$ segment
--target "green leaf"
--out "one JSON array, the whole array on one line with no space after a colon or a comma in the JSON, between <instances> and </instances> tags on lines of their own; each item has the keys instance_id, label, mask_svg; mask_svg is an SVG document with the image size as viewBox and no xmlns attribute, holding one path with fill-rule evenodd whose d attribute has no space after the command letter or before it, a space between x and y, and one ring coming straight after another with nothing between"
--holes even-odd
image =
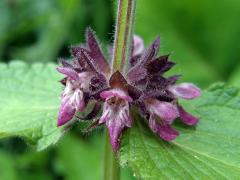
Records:
<instances>
[{"instance_id":1,"label":"green leaf","mask_svg":"<svg viewBox=\"0 0 240 180\"><path fill-rule=\"evenodd\" d=\"M239 89L235 88L228 88L218 84L211 87L208 91L204 91L202 97L197 100L190 102L180 102L185 106L187 110L200 117L200 123L195 127L188 127L181 124L179 122L175 123L175 128L181 132L180 136L174 141L169 143L163 141L152 133L147 126L140 118L135 122L135 126L124 134L121 151L121 165L129 164L137 176L143 179L229 179L238 179L240 176L240 142L239 133L240 125L239 121L240 113L240 98Z\"/></svg>"},{"instance_id":2,"label":"green leaf","mask_svg":"<svg viewBox=\"0 0 240 180\"><path fill-rule=\"evenodd\" d=\"M42 150L51 144L56 143L62 134L60 129L56 127L56 121L59 103L59 98L61 87L58 82L60 75L55 72L55 64L47 64L45 65L38 63L29 66L21 62L13 62L8 65L4 64L0 64L0 94L1 98L0 105L0 138L16 136L21 137L28 141L30 144L37 145L37 150Z\"/></svg>"}]
</instances>

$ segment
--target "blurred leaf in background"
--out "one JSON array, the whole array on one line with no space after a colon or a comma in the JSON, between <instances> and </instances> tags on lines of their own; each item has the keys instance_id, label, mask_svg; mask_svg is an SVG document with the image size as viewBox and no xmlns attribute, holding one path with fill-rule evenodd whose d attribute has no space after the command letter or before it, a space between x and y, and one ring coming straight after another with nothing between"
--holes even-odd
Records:
<instances>
[{"instance_id":1,"label":"blurred leaf in background","mask_svg":"<svg viewBox=\"0 0 240 180\"><path fill-rule=\"evenodd\" d=\"M0 1L0 13L1 11L0 16L0 61L1 61L3 53L4 47L6 41L6 37L8 32L8 28L10 21L10 15L9 8L5 2L4 1Z\"/></svg>"},{"instance_id":2,"label":"blurred leaf in background","mask_svg":"<svg viewBox=\"0 0 240 180\"><path fill-rule=\"evenodd\" d=\"M149 1L139 0L137 9L136 32L144 37L144 39L148 42L156 36L160 34L162 51L166 53L172 53L172 58L178 63L176 68L178 72L183 73L183 80L197 82L201 85L207 85L211 82L219 80L227 80L231 71L239 64L240 50L239 42L240 38L239 34L240 30L240 23L235 19L240 16L240 2L235 0L228 1L224 0L218 1L214 0L210 1L205 0L201 1L185 0L186 1L171 0L167 1L161 0L155 0Z\"/></svg>"},{"instance_id":3,"label":"blurred leaf in background","mask_svg":"<svg viewBox=\"0 0 240 180\"><path fill-rule=\"evenodd\" d=\"M44 0L42 1L29 1L25 3L30 3L28 10L35 13L35 17L29 21L27 21L26 25L35 25L34 32L37 36L36 41L31 46L19 49L13 54L13 58L18 58L23 59L27 61L35 61L38 59L41 61L53 61L56 57L61 49L61 48L66 41L68 37L71 33L72 26L77 17L81 18L77 18L82 25L84 20L84 7L81 0L70 0L48 1Z\"/></svg>"}]
</instances>

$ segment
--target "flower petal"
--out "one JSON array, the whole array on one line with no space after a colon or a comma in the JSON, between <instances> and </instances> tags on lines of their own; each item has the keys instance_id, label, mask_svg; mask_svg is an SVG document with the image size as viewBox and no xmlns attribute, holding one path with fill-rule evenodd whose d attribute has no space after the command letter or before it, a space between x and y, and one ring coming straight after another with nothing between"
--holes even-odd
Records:
<instances>
[{"instance_id":1,"label":"flower petal","mask_svg":"<svg viewBox=\"0 0 240 180\"><path fill-rule=\"evenodd\" d=\"M63 67L57 67L57 69L56 67L57 71L63 74L64 74L73 80L77 80L78 78L78 73L72 69Z\"/></svg>"},{"instance_id":2,"label":"flower petal","mask_svg":"<svg viewBox=\"0 0 240 180\"><path fill-rule=\"evenodd\" d=\"M155 133L158 131L158 125L156 121L156 116L153 114L151 114L149 118L149 122L148 123L151 130Z\"/></svg>"},{"instance_id":3,"label":"flower petal","mask_svg":"<svg viewBox=\"0 0 240 180\"><path fill-rule=\"evenodd\" d=\"M108 128L108 130L110 138L113 151L115 151L116 152L119 148L120 142L120 138L122 131L124 128L123 126L119 126L115 123L112 122L117 120L112 120L114 121L110 121L107 126Z\"/></svg>"},{"instance_id":4,"label":"flower petal","mask_svg":"<svg viewBox=\"0 0 240 180\"><path fill-rule=\"evenodd\" d=\"M74 115L76 110L75 110L74 106L73 108L71 104L68 104L70 103L66 100L61 104L60 109L58 116L57 126L61 126L63 125L73 118Z\"/></svg>"},{"instance_id":5,"label":"flower petal","mask_svg":"<svg viewBox=\"0 0 240 180\"><path fill-rule=\"evenodd\" d=\"M79 89L75 90L75 91L71 98L73 98L73 103L77 106L75 107L78 111L82 112L83 111L85 107L85 103L84 99L83 95L84 96L83 92Z\"/></svg>"},{"instance_id":6,"label":"flower petal","mask_svg":"<svg viewBox=\"0 0 240 180\"><path fill-rule=\"evenodd\" d=\"M197 124L199 120L198 119L198 118L185 111L183 107L178 105L178 107L180 118L182 122L188 125L193 125Z\"/></svg>"},{"instance_id":7,"label":"flower petal","mask_svg":"<svg viewBox=\"0 0 240 180\"><path fill-rule=\"evenodd\" d=\"M166 124L165 125L159 124L158 127L158 133L161 138L166 141L171 141L175 139L179 134L179 132L172 128L170 125Z\"/></svg>"},{"instance_id":8,"label":"flower petal","mask_svg":"<svg viewBox=\"0 0 240 180\"><path fill-rule=\"evenodd\" d=\"M133 120L132 119L130 115L129 108L129 103L127 102L122 108L121 106L119 110L119 114L118 117L119 115L119 120L121 121L123 125L128 127L132 127Z\"/></svg>"},{"instance_id":9,"label":"flower petal","mask_svg":"<svg viewBox=\"0 0 240 180\"><path fill-rule=\"evenodd\" d=\"M150 112L155 114L160 117L160 119L169 124L171 124L179 115L178 110L176 106L168 102L164 102L156 100L151 100L151 102L147 104L148 108Z\"/></svg>"},{"instance_id":10,"label":"flower petal","mask_svg":"<svg viewBox=\"0 0 240 180\"><path fill-rule=\"evenodd\" d=\"M173 94L181 98L186 99L194 99L200 96L201 94L200 89L196 86L191 83L182 83L178 85L171 86L169 89Z\"/></svg>"},{"instance_id":11,"label":"flower petal","mask_svg":"<svg viewBox=\"0 0 240 180\"><path fill-rule=\"evenodd\" d=\"M100 93L100 97L103 99L108 99L115 96L116 97L118 97L129 102L132 102L133 101L131 97L126 94L123 90L119 89L113 89L109 90L103 91Z\"/></svg>"},{"instance_id":12,"label":"flower petal","mask_svg":"<svg viewBox=\"0 0 240 180\"><path fill-rule=\"evenodd\" d=\"M129 102L123 99L119 99L115 101L115 97L119 97L117 96L109 96L104 103L103 109L103 113L99 121L100 124L105 122L106 125L108 129L110 137L113 150L116 151L119 149L120 137L121 133L125 126L127 127L131 127L132 125L132 118L130 117L129 106Z\"/></svg>"},{"instance_id":13,"label":"flower petal","mask_svg":"<svg viewBox=\"0 0 240 180\"><path fill-rule=\"evenodd\" d=\"M140 36L134 35L133 38L133 51L132 56L134 56L138 55L142 53L144 49L144 44L143 40Z\"/></svg>"}]
</instances>

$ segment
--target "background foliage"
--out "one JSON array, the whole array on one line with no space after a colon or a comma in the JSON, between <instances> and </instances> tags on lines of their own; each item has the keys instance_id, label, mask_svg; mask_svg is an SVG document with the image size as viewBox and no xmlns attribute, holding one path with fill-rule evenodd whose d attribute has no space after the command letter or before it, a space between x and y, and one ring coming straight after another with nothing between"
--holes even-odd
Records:
<instances>
[{"instance_id":1,"label":"background foliage","mask_svg":"<svg viewBox=\"0 0 240 180\"><path fill-rule=\"evenodd\" d=\"M77 44L83 41L85 27L90 26L95 30L103 46L111 43L113 34L114 4L112 0L43 0L39 1L29 0L1 0L0 5L0 60L1 64L0 69L0 86L1 92L0 113L1 131L6 129L5 123L18 119L19 123L13 124L12 129L26 122L25 117L29 117L28 110L32 107L39 107L39 105L50 106L58 101L57 96L61 88L57 81L61 77L57 74L53 74L56 84L46 84L41 75L48 74L45 68L54 65L42 65L50 62L53 63L57 62L57 57L70 57L68 47L72 44ZM172 59L178 63L174 71L183 74L183 81L191 81L203 88L208 87L213 81L225 81L236 86L240 86L240 45L240 24L238 20L240 13L240 2L236 0L204 0L200 1L188 0L181 1L177 0L153 0L149 1L139 0L137 5L136 32L144 38L147 46L158 34L161 38L161 53L171 53ZM11 138L0 141L0 179L100 179L103 160L102 153L104 144L102 140L102 131L93 133L89 136L81 135L79 128L77 126L56 145L37 154L34 148L26 145L21 138ZM35 118L33 130L43 128L38 126L38 121L46 116L54 119L57 114L40 114L36 110L31 119ZM36 84L29 91L33 96L27 100L19 95L21 91L25 92L24 88L26 83ZM133 173L126 168L123 172L123 179L134 179ZM11 69L3 64L12 60L21 60L25 63L11 63ZM52 101L43 95L44 91L49 91L53 92ZM24 109L18 109L19 103L24 103ZM30 128L24 136L32 136ZM36 134L35 138L41 140L41 134ZM28 64L34 63L30 72ZM34 82L27 78L34 76ZM137 129L133 129L133 133L138 133ZM0 136L9 136L3 132ZM181 144L181 138L176 142ZM25 111L25 116L20 112ZM56 133L54 138L59 137ZM7 86L11 83L11 88Z\"/></svg>"}]
</instances>

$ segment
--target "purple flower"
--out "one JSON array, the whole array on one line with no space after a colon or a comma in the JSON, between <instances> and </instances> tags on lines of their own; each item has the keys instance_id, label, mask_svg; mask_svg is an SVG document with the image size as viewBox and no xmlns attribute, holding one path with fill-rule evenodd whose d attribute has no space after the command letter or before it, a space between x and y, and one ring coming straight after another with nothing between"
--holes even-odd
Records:
<instances>
[{"instance_id":1,"label":"purple flower","mask_svg":"<svg viewBox=\"0 0 240 180\"><path fill-rule=\"evenodd\" d=\"M176 138L180 134L176 130L171 127L171 125L178 116L184 124L190 125L194 125L198 122L198 118L195 117L184 110L183 107L178 104L177 99L178 97L186 99L193 99L199 97L201 93L199 88L194 85L190 83L183 83L176 85L177 80L181 76L177 75L168 77L164 77L163 74L170 69L176 64L169 60L169 55L159 56L158 58L157 53L159 48L160 42L158 37L140 56L137 61L134 62L127 75L129 81L137 88L141 90L141 97L137 100L138 102L137 104L140 109L143 116L148 119L148 123L150 128L153 132L158 134L161 138L167 141L170 141Z\"/></svg>"},{"instance_id":2,"label":"purple flower","mask_svg":"<svg viewBox=\"0 0 240 180\"><path fill-rule=\"evenodd\" d=\"M62 101L59 112L57 125L60 126L64 124L71 119L72 119L76 111L83 111L85 107L84 92L88 91L89 86L89 82L91 78L92 74L87 72L83 72L78 74L76 72L76 76L73 80L69 75L66 81L66 86L63 92L61 97ZM63 67L62 69L58 68L59 73L60 72L64 72Z\"/></svg>"},{"instance_id":3,"label":"purple flower","mask_svg":"<svg viewBox=\"0 0 240 180\"><path fill-rule=\"evenodd\" d=\"M180 115L176 106L168 102L162 102L156 99L148 99L145 103L145 105L149 113L149 126L154 133L158 133L161 138L167 141L174 140L179 133L176 130L172 129L170 125L172 124L175 119Z\"/></svg>"},{"instance_id":4,"label":"purple flower","mask_svg":"<svg viewBox=\"0 0 240 180\"><path fill-rule=\"evenodd\" d=\"M200 89L191 83L180 83L182 84L174 85L173 85L169 87L169 91L170 91L176 96L180 98L187 99L194 99L200 96L201 95L200 90Z\"/></svg>"},{"instance_id":5,"label":"purple flower","mask_svg":"<svg viewBox=\"0 0 240 180\"><path fill-rule=\"evenodd\" d=\"M103 91L100 93L100 97L105 101L103 105L103 112L101 117L99 121L100 124L105 123L108 129L111 141L112 147L114 151L118 150L120 142L120 137L122 132L125 127L131 127L133 122L130 113L130 105L134 100L134 99L138 97L138 93L136 89L128 84L126 80L123 76L119 71L116 71L111 77L109 81L109 82L111 89ZM132 97L129 95L132 94Z\"/></svg>"},{"instance_id":6,"label":"purple flower","mask_svg":"<svg viewBox=\"0 0 240 180\"><path fill-rule=\"evenodd\" d=\"M71 52L73 56L73 60L71 63L61 59L62 67L57 67L58 71L66 76L61 82L65 87L61 97L61 104L58 117L57 126L62 126L63 125L72 119L77 111L83 111L85 107L89 100L98 97L101 90L105 89L107 85L106 76L109 72L110 69L102 53L95 37L91 29L87 29L86 35L87 43L86 45L77 47L72 47Z\"/></svg>"},{"instance_id":7,"label":"purple flower","mask_svg":"<svg viewBox=\"0 0 240 180\"><path fill-rule=\"evenodd\" d=\"M171 127L174 122L178 117L184 123L191 126L197 124L198 118L187 112L178 102L178 98L189 100L199 97L201 94L200 89L191 83L185 83L175 84L181 75L175 75L167 77L163 75L176 64L169 59L169 55L158 56L158 52L160 44L160 40L158 37L148 48L144 48L143 40L138 36L134 35L129 59L130 65L128 72L124 74L118 71L111 73L111 70L95 36L91 29L87 29L86 34L86 44L70 48L73 56L72 62L61 60L62 66L56 69L66 77L61 81L65 88L61 97L61 104L58 119L58 126L64 125L74 117L75 113L84 110L89 101L96 102L93 109L84 119L98 119L92 124L105 124L108 129L109 134L113 150L116 151L119 149L121 136L124 129L132 127L134 119L131 116L132 107L139 109L139 113L145 118L149 127L152 131L160 136L163 140L168 141L174 140L180 133ZM108 58L112 56L112 49L110 46ZM102 108L102 112L100 118L98 115Z\"/></svg>"},{"instance_id":8,"label":"purple flower","mask_svg":"<svg viewBox=\"0 0 240 180\"><path fill-rule=\"evenodd\" d=\"M100 95L105 101L103 107L103 113L99 121L99 123L105 123L109 131L109 133L113 150L116 151L119 147L120 137L121 133L125 126L127 127L131 127L132 125L132 119L130 115L129 103L132 102L132 99L127 93L120 89L112 89L107 91L103 91Z\"/></svg>"}]
</instances>

